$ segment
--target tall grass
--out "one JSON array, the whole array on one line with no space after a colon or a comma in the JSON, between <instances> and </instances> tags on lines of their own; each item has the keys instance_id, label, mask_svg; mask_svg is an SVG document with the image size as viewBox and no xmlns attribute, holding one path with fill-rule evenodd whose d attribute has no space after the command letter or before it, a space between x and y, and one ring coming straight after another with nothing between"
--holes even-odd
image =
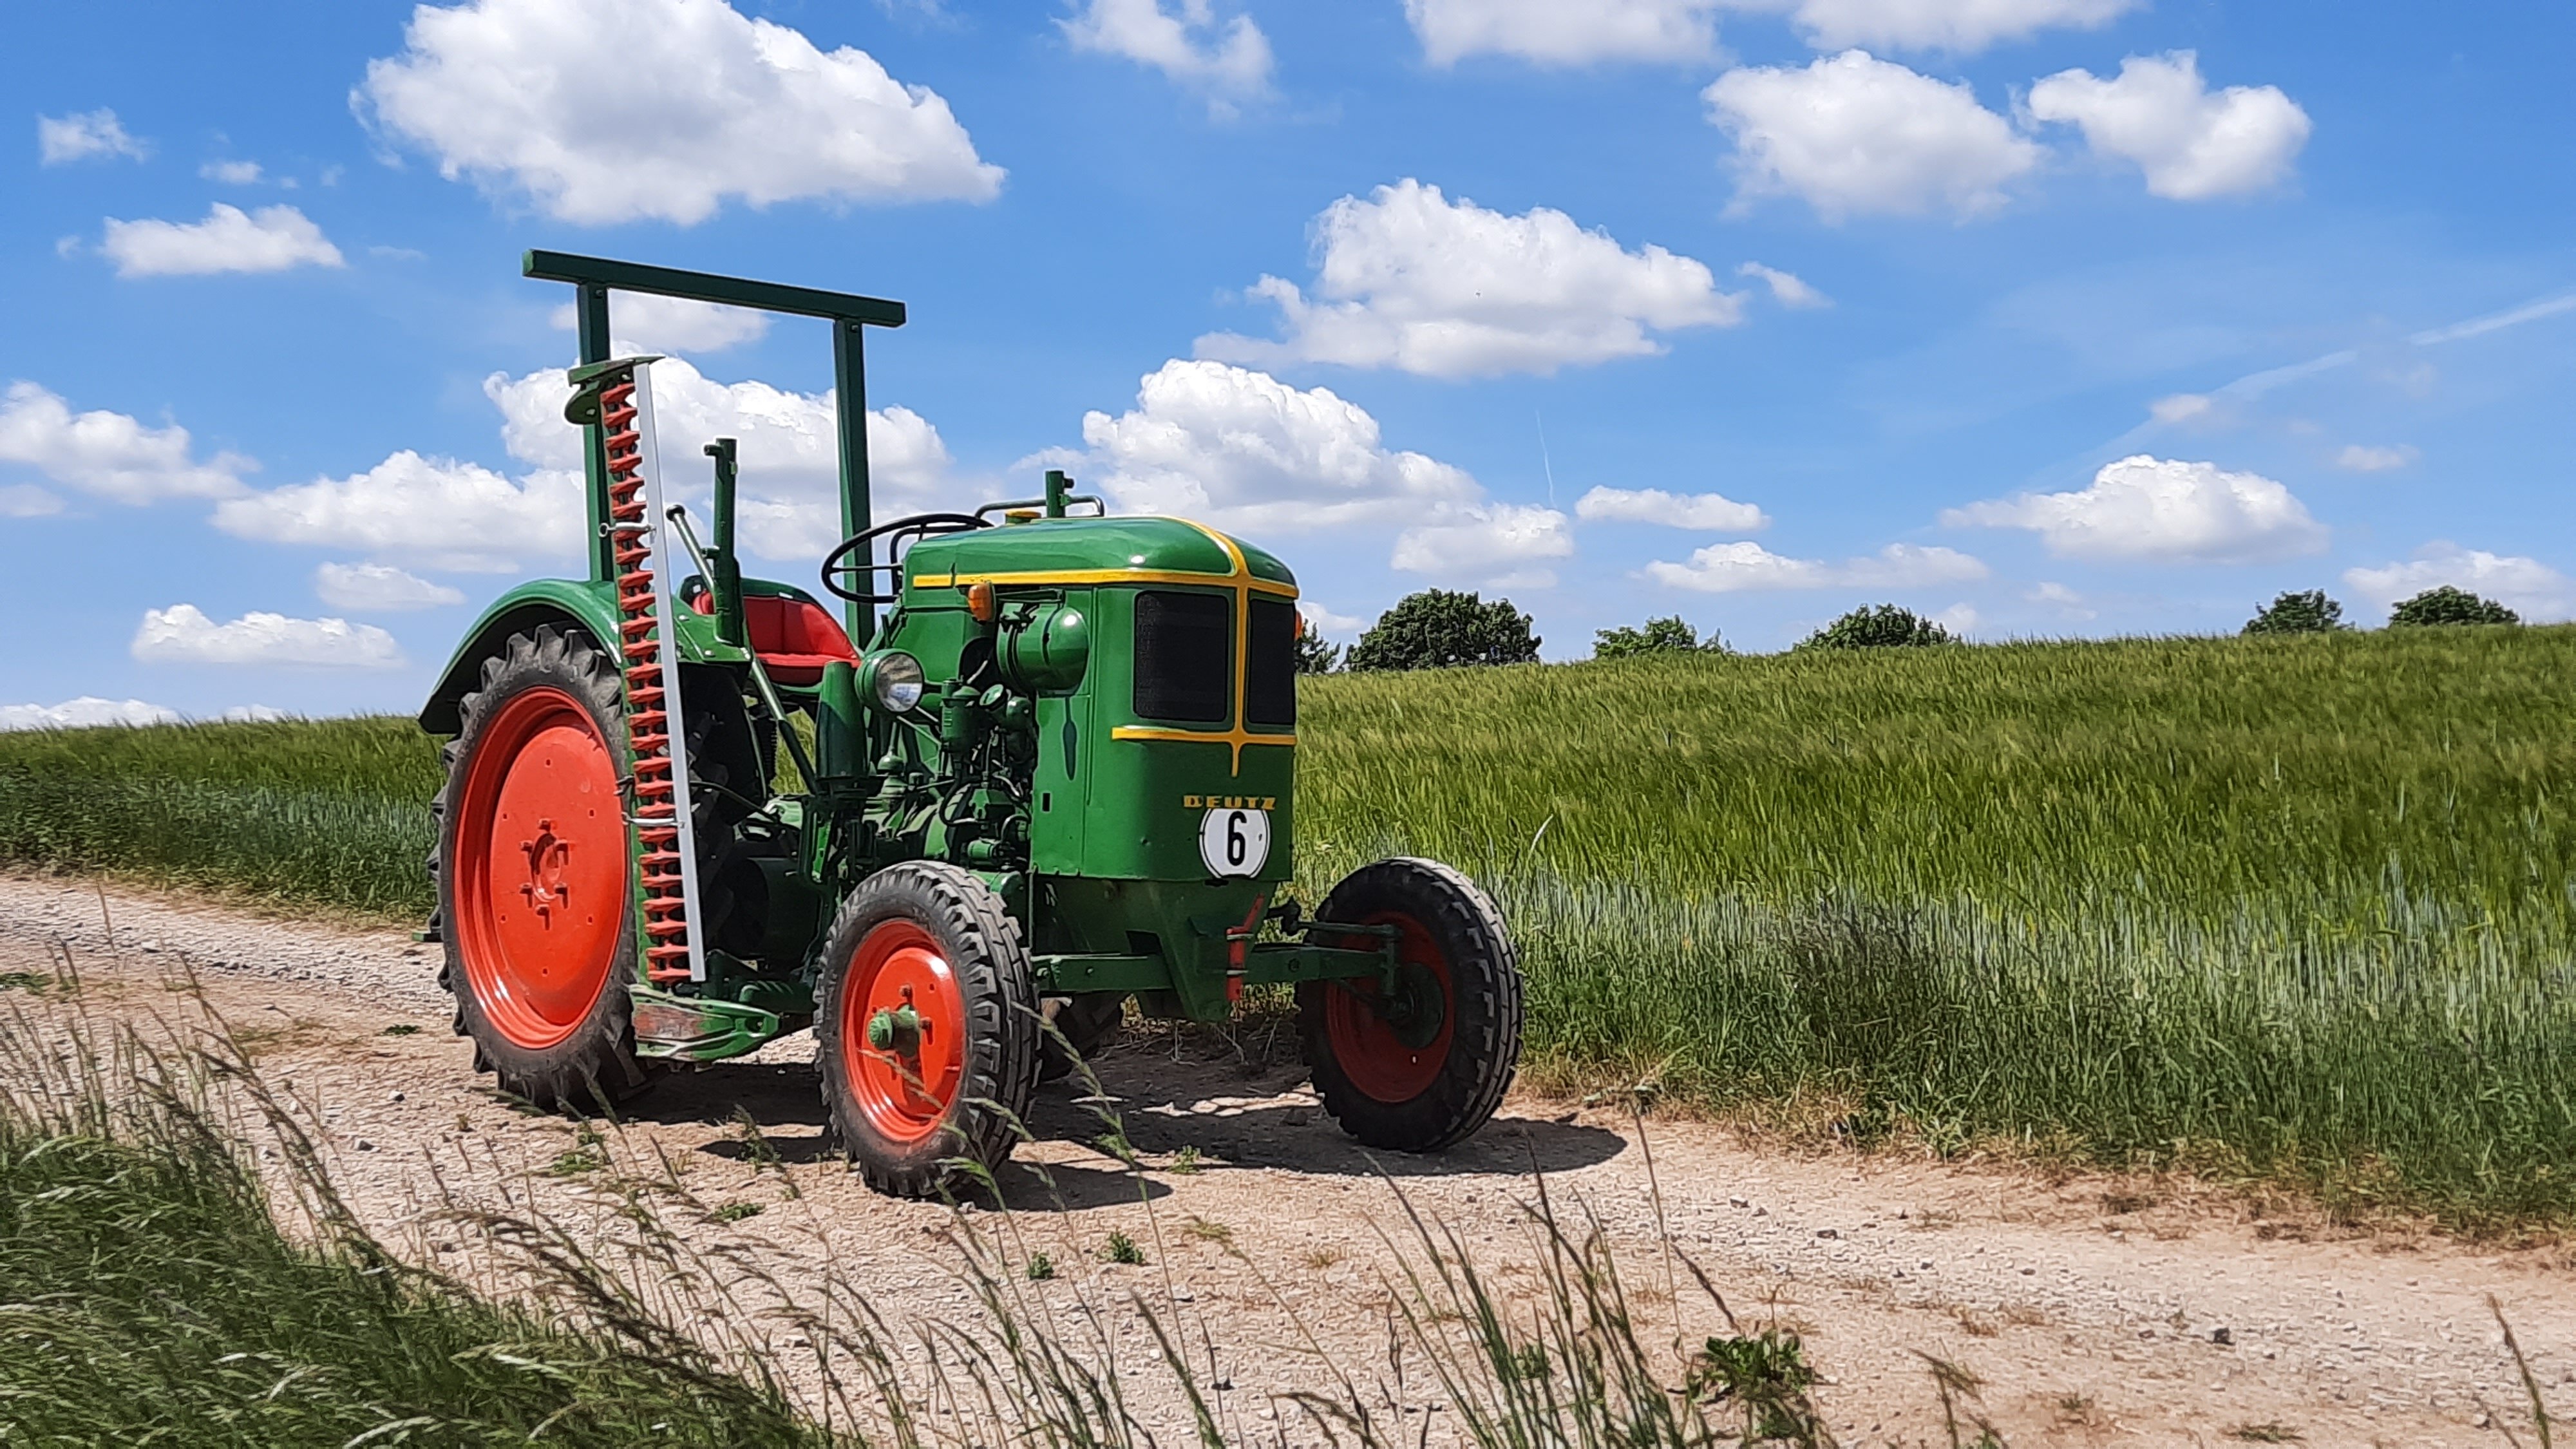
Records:
<instances>
[{"instance_id":1,"label":"tall grass","mask_svg":"<svg viewBox=\"0 0 2576 1449\"><path fill-rule=\"evenodd\" d=\"M544 1300L505 1304L399 1260L345 1207L298 1120L248 1074L236 1052L156 1054L135 1039L15 1010L0 1025L0 1439L31 1444L341 1445L548 1442L574 1445L824 1444L776 1384L724 1364L669 1325L637 1312L550 1313ZM213 1103L222 1088L258 1107L280 1176L265 1180L237 1124Z\"/></svg>"},{"instance_id":2,"label":"tall grass","mask_svg":"<svg viewBox=\"0 0 2576 1449\"><path fill-rule=\"evenodd\" d=\"M1886 902L1971 896L1995 906L2055 913L2111 895L2208 919L2230 918L2249 899L2354 932L2387 928L2400 898L2567 928L2576 848L2576 753L2563 702L2576 681L2576 628L2408 630L2270 639L2176 639L1707 658L1334 678L1307 693L1301 731L1301 830L1329 838L1394 839L1448 857L1542 862L1568 880L1637 880L1684 891L1742 890L1779 897L1845 890Z\"/></svg>"},{"instance_id":3,"label":"tall grass","mask_svg":"<svg viewBox=\"0 0 2576 1449\"><path fill-rule=\"evenodd\" d=\"M2576 814L2576 744L2560 702L2576 679L2576 628L2461 628L2269 639L2174 639L1524 667L1309 680L1301 725L1300 872L1311 893L1368 857L1402 849L1470 867L1502 896L1530 970L1533 1079L1570 1090L1651 1080L1664 1093L1946 1148L2008 1138L2118 1164L2175 1163L2298 1180L2338 1201L2432 1209L2467 1223L2576 1217ZM0 859L134 871L402 918L423 912L433 745L398 719L0 736Z\"/></svg>"},{"instance_id":4,"label":"tall grass","mask_svg":"<svg viewBox=\"0 0 2576 1449\"><path fill-rule=\"evenodd\" d=\"M359 719L0 733L0 860L153 879L284 904L412 923L432 906L423 863L434 841L428 805L440 785L436 744L404 718Z\"/></svg>"}]
</instances>

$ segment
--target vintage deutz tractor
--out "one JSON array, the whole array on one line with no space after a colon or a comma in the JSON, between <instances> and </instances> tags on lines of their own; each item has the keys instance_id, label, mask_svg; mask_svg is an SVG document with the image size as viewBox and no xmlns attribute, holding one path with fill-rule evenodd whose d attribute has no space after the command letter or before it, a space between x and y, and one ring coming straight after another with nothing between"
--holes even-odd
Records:
<instances>
[{"instance_id":1,"label":"vintage deutz tractor","mask_svg":"<svg viewBox=\"0 0 2576 1449\"><path fill-rule=\"evenodd\" d=\"M659 1068L731 1058L811 1024L831 1133L877 1189L907 1195L946 1190L961 1164L1007 1158L1036 1084L1113 1035L1130 1000L1154 1018L1224 1019L1250 986L1292 985L1316 1092L1345 1130L1374 1148L1433 1151L1473 1134L1497 1109L1517 1062L1523 995L1512 944L1489 898L1455 870L1421 859L1388 859L1353 872L1307 915L1294 900L1297 584L1278 558L1213 529L1169 517L1115 517L1049 472L1042 499L872 523L864 420L863 328L902 325L900 302L534 251L524 274L575 285L581 364L570 371L566 418L586 431L591 578L531 582L506 593L474 626L419 717L425 731L450 737L433 869L454 1023L505 1090L538 1104L583 1111L643 1088ZM845 540L821 566L842 618L797 586L743 577L735 552L735 441L712 439L711 525L704 540L665 492L644 357L610 358L609 293L645 292L828 319L834 336Z\"/></svg>"}]
</instances>

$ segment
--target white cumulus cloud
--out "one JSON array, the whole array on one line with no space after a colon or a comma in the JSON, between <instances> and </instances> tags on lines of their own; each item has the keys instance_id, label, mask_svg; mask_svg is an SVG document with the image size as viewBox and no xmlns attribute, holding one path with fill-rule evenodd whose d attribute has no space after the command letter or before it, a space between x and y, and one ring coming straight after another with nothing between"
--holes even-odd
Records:
<instances>
[{"instance_id":1,"label":"white cumulus cloud","mask_svg":"<svg viewBox=\"0 0 2576 1449\"><path fill-rule=\"evenodd\" d=\"M380 628L335 618L303 619L254 610L231 622L217 624L193 604L181 603L165 609L148 609L130 645L131 655L140 662L229 665L281 665L332 668L383 669L400 668L407 662L393 637Z\"/></svg>"},{"instance_id":2,"label":"white cumulus cloud","mask_svg":"<svg viewBox=\"0 0 2576 1449\"><path fill-rule=\"evenodd\" d=\"M1820 50L1853 46L1972 53L2000 42L2020 40L2048 28L2094 29L2143 4L2145 0L1795 0L1792 19L1804 36Z\"/></svg>"},{"instance_id":3,"label":"white cumulus cloud","mask_svg":"<svg viewBox=\"0 0 2576 1449\"><path fill-rule=\"evenodd\" d=\"M1775 301L1784 307L1798 309L1831 307L1831 299L1794 274L1759 263L1747 261L1738 268L1738 275L1761 280L1768 286Z\"/></svg>"},{"instance_id":4,"label":"white cumulus cloud","mask_svg":"<svg viewBox=\"0 0 2576 1449\"><path fill-rule=\"evenodd\" d=\"M666 497L679 502L697 497L711 473L698 448L718 436L737 438L742 477L738 516L746 551L770 559L812 561L840 539L838 442L834 392L798 393L755 380L727 383L708 378L685 360L670 358L650 366L651 385ZM871 408L867 423L873 508L878 518L957 504L946 496L951 458L934 424L906 407ZM568 390L563 371L549 369L514 378L498 373L486 380L485 391L502 413L504 443L512 456L539 469L538 476L559 473L570 477L575 520L581 519L581 434L561 418Z\"/></svg>"},{"instance_id":5,"label":"white cumulus cloud","mask_svg":"<svg viewBox=\"0 0 2576 1449\"><path fill-rule=\"evenodd\" d=\"M1695 550L1687 563L1652 561L1645 566L1646 577L1669 586L1711 593L1791 590L1838 587L1895 589L1979 580L1989 576L1987 565L1972 556L1945 547L1891 544L1875 555L1858 557L1838 563L1778 555L1751 541L1712 545Z\"/></svg>"},{"instance_id":6,"label":"white cumulus cloud","mask_svg":"<svg viewBox=\"0 0 2576 1449\"><path fill-rule=\"evenodd\" d=\"M2447 585L2502 601L2530 621L2563 620L2576 614L2576 583L2558 570L2527 556L2501 556L2488 551L2464 549L2449 541L2436 541L2417 550L2411 560L2374 567L2354 567L2341 576L2348 590L2383 609L2431 588Z\"/></svg>"},{"instance_id":7,"label":"white cumulus cloud","mask_svg":"<svg viewBox=\"0 0 2576 1449\"><path fill-rule=\"evenodd\" d=\"M1345 195L1316 218L1318 272L1312 301L1292 282L1264 275L1250 291L1280 306L1287 336L1275 342L1217 333L1198 339L1199 355L1247 363L1324 362L1448 377L1534 372L1663 351L1658 333L1740 322L1742 297L1719 290L1707 265L1652 244L1630 252L1603 231L1580 228L1568 214L1542 206L1516 217L1444 196L1439 188L1408 178L1362 199Z\"/></svg>"},{"instance_id":8,"label":"white cumulus cloud","mask_svg":"<svg viewBox=\"0 0 2576 1449\"><path fill-rule=\"evenodd\" d=\"M1389 561L1395 569L1498 588L1543 588L1553 586L1557 578L1547 562L1573 555L1576 547L1562 512L1535 506L1496 502L1452 509L1438 521L1409 528L1399 535Z\"/></svg>"},{"instance_id":9,"label":"white cumulus cloud","mask_svg":"<svg viewBox=\"0 0 2576 1449\"><path fill-rule=\"evenodd\" d=\"M763 338L770 327L769 313L647 293L617 292L610 297L610 319L613 335L642 351L654 353L716 352ZM571 332L578 326L574 304L559 305L549 318L556 328Z\"/></svg>"},{"instance_id":10,"label":"white cumulus cloud","mask_svg":"<svg viewBox=\"0 0 2576 1449\"><path fill-rule=\"evenodd\" d=\"M688 226L711 216L729 196L755 207L796 199L874 202L993 198L1005 173L982 160L945 100L925 87L900 83L871 55L850 47L823 52L797 29L743 16L722 0L471 0L454 6L421 5L413 11L400 55L371 61L357 97L384 130L434 155L443 176L523 192L554 219L591 226L655 218Z\"/></svg>"},{"instance_id":11,"label":"white cumulus cloud","mask_svg":"<svg viewBox=\"0 0 2576 1449\"><path fill-rule=\"evenodd\" d=\"M201 178L228 185L250 185L258 183L263 178L263 168L258 162L245 160L213 160L200 165L199 174Z\"/></svg>"},{"instance_id":12,"label":"white cumulus cloud","mask_svg":"<svg viewBox=\"0 0 2576 1449\"><path fill-rule=\"evenodd\" d=\"M51 706L32 704L0 705L0 732L116 726L139 727L183 722L184 717L176 710L137 699L116 701L94 696L82 696Z\"/></svg>"},{"instance_id":13,"label":"white cumulus cloud","mask_svg":"<svg viewBox=\"0 0 2576 1449\"><path fill-rule=\"evenodd\" d=\"M256 467L250 459L226 451L202 462L192 456L190 434L181 426L148 427L129 415L102 410L74 414L64 399L38 384L21 379L0 395L0 462L30 466L54 482L123 503L141 504L172 497L228 497L244 491L239 475ZM28 512L56 512L60 503L42 490L19 486L14 495Z\"/></svg>"},{"instance_id":14,"label":"white cumulus cloud","mask_svg":"<svg viewBox=\"0 0 2576 1449\"><path fill-rule=\"evenodd\" d=\"M2335 460L2337 466L2349 471L2366 472L2390 471L2406 467L2418 459L2419 451L2410 445L2382 446L2351 444L2340 450Z\"/></svg>"},{"instance_id":15,"label":"white cumulus cloud","mask_svg":"<svg viewBox=\"0 0 2576 1449\"><path fill-rule=\"evenodd\" d=\"M1273 59L1266 36L1248 15L1237 15L1220 25L1209 0L1176 0L1177 13L1166 9L1164 0L1088 0L1077 14L1058 21L1071 44L1080 49L1115 55L1157 68L1173 80L1208 92L1216 109L1223 110L1222 97L1249 98L1266 92Z\"/></svg>"},{"instance_id":16,"label":"white cumulus cloud","mask_svg":"<svg viewBox=\"0 0 2576 1449\"><path fill-rule=\"evenodd\" d=\"M1712 54L1719 0L1542 0L1405 0L1405 12L1430 64L1445 67L1474 54L1502 54L1541 65L1576 66L1608 61L1689 62Z\"/></svg>"},{"instance_id":17,"label":"white cumulus cloud","mask_svg":"<svg viewBox=\"0 0 2576 1449\"><path fill-rule=\"evenodd\" d=\"M315 578L316 593L326 605L355 612L400 612L464 603L463 593L388 565L372 563L325 563L317 568Z\"/></svg>"},{"instance_id":18,"label":"white cumulus cloud","mask_svg":"<svg viewBox=\"0 0 2576 1449\"><path fill-rule=\"evenodd\" d=\"M465 572L518 572L532 564L575 565L581 558L586 515L581 477L577 469L538 469L517 483L481 465L418 454L406 448L365 472L272 489L217 504L214 526L238 537L266 542L343 548Z\"/></svg>"},{"instance_id":19,"label":"white cumulus cloud","mask_svg":"<svg viewBox=\"0 0 2576 1449\"><path fill-rule=\"evenodd\" d=\"M1174 359L1141 380L1136 407L1117 417L1094 410L1083 419L1087 461L1104 492L1126 511L1180 515L1255 537L1341 529L1400 530L1391 559L1401 569L1464 579L1551 582L1545 563L1572 553L1572 540L1563 513L1493 501L1466 471L1417 452L1387 449L1373 415L1324 388L1297 389L1267 374L1212 361Z\"/></svg>"},{"instance_id":20,"label":"white cumulus cloud","mask_svg":"<svg viewBox=\"0 0 2576 1449\"><path fill-rule=\"evenodd\" d=\"M345 259L318 227L294 206L275 205L251 213L217 202L202 222L178 223L154 219L127 221L111 218L106 221L101 249L116 265L118 275L126 277L276 272L306 265L340 268Z\"/></svg>"},{"instance_id":21,"label":"white cumulus cloud","mask_svg":"<svg viewBox=\"0 0 2576 1449\"><path fill-rule=\"evenodd\" d=\"M1757 67L1728 70L1702 92L1712 121L1733 137L1741 200L1773 194L1800 196L1829 222L1866 213L1917 214L1943 209L1963 216L1992 211L2006 202L2005 186L2037 165L2043 150L1978 101L1967 84L1943 82L1855 49L1798 68Z\"/></svg>"},{"instance_id":22,"label":"white cumulus cloud","mask_svg":"<svg viewBox=\"0 0 2576 1449\"><path fill-rule=\"evenodd\" d=\"M1943 512L1944 524L2025 529L2038 533L2049 553L2058 557L2190 563L2243 563L2315 554L2327 547L2329 532L2283 484L2255 473L2224 471L2212 463L2162 460L2141 453L2103 466L2087 488L2071 492L2023 494L2009 500L1990 500Z\"/></svg>"},{"instance_id":23,"label":"white cumulus cloud","mask_svg":"<svg viewBox=\"0 0 2576 1449\"><path fill-rule=\"evenodd\" d=\"M38 116L37 124L40 165L59 165L94 157L122 156L138 160L147 157L150 147L128 134L111 108L57 117Z\"/></svg>"},{"instance_id":24,"label":"white cumulus cloud","mask_svg":"<svg viewBox=\"0 0 2576 1449\"><path fill-rule=\"evenodd\" d=\"M2034 83L2028 97L2029 112L2039 120L2076 124L2095 154L2120 158L2141 167L2151 194L2178 200L2202 200L2263 190L2285 180L2312 130L2308 114L2277 87L2232 86L2212 95L2198 71L2196 53L2186 50L2159 57L2128 56L2116 77L2105 80L2077 68Z\"/></svg>"},{"instance_id":25,"label":"white cumulus cloud","mask_svg":"<svg viewBox=\"0 0 2576 1449\"><path fill-rule=\"evenodd\" d=\"M1716 493L1676 494L1658 489L1626 490L1597 486L1586 492L1576 503L1576 516L1585 521L1640 522L1694 530L1748 532L1765 528L1771 520L1758 506L1734 501Z\"/></svg>"}]
</instances>

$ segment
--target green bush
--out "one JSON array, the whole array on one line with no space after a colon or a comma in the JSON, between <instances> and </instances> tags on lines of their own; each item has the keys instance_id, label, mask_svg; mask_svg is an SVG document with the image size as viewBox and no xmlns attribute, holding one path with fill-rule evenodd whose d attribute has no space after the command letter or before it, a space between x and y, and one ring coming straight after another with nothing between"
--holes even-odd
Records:
<instances>
[{"instance_id":1,"label":"green bush","mask_svg":"<svg viewBox=\"0 0 2576 1449\"><path fill-rule=\"evenodd\" d=\"M1955 643L1954 635L1940 625L1892 603L1854 609L1812 634L1795 646L1797 650L1922 647Z\"/></svg>"},{"instance_id":2,"label":"green bush","mask_svg":"<svg viewBox=\"0 0 2576 1449\"><path fill-rule=\"evenodd\" d=\"M1343 650L1325 639L1301 618L1295 641L1295 671L1302 675L1331 674L1339 667Z\"/></svg>"},{"instance_id":3,"label":"green bush","mask_svg":"<svg viewBox=\"0 0 2576 1449\"><path fill-rule=\"evenodd\" d=\"M2260 607L2240 632L2248 635L2322 633L2346 630L2352 627L2342 622L2342 605L2320 590L2282 592L2268 605Z\"/></svg>"},{"instance_id":4,"label":"green bush","mask_svg":"<svg viewBox=\"0 0 2576 1449\"><path fill-rule=\"evenodd\" d=\"M2521 623L2518 613L2503 604L2448 585L2427 590L2397 604L2390 618L2390 627L2409 627L2451 625L2512 625Z\"/></svg>"},{"instance_id":5,"label":"green bush","mask_svg":"<svg viewBox=\"0 0 2576 1449\"><path fill-rule=\"evenodd\" d=\"M1596 631L1593 658L1603 660L1635 657L1653 654L1701 652L1730 653L1720 635L1713 631L1703 643L1694 627L1678 616L1651 619L1641 628L1620 627Z\"/></svg>"},{"instance_id":6,"label":"green bush","mask_svg":"<svg viewBox=\"0 0 2576 1449\"><path fill-rule=\"evenodd\" d=\"M1409 595L1381 617L1349 651L1345 666L1353 672L1388 671L1536 662L1541 641L1532 631L1532 618L1516 610L1506 598L1485 602L1476 594L1433 589Z\"/></svg>"}]
</instances>

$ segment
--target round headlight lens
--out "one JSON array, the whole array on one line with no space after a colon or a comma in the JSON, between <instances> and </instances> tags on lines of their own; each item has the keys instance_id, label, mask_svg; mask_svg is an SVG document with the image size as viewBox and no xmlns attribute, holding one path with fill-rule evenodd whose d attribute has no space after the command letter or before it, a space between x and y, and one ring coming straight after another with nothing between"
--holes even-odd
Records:
<instances>
[{"instance_id":1,"label":"round headlight lens","mask_svg":"<svg viewBox=\"0 0 2576 1449\"><path fill-rule=\"evenodd\" d=\"M926 691L926 674L918 659L903 651L888 651L872 659L869 674L869 692L874 702L880 709L896 714L908 714L919 705Z\"/></svg>"}]
</instances>

